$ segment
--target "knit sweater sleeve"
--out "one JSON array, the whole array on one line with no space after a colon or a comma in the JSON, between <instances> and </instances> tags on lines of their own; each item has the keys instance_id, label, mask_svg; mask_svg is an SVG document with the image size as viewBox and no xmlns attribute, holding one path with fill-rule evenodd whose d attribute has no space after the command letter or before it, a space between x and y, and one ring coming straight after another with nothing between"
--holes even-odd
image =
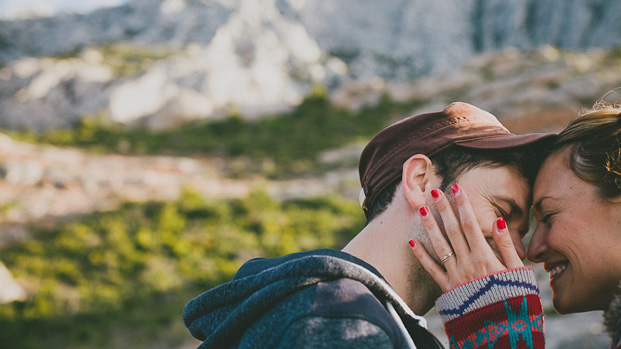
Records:
<instances>
[{"instance_id":1,"label":"knit sweater sleeve","mask_svg":"<svg viewBox=\"0 0 621 349\"><path fill-rule=\"evenodd\" d=\"M491 274L459 286L443 294L436 302L437 309L443 321L451 348L515 348L519 347L532 348L544 348L544 335L543 312L534 270L530 267L521 267Z\"/></svg>"}]
</instances>

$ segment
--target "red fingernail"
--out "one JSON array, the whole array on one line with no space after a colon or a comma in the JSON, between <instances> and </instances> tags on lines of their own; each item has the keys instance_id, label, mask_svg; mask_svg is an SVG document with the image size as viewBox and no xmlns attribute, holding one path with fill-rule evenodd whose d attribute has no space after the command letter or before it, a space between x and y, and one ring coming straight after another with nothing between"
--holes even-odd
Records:
<instances>
[{"instance_id":1,"label":"red fingernail","mask_svg":"<svg viewBox=\"0 0 621 349\"><path fill-rule=\"evenodd\" d=\"M502 217L501 217L497 219L496 223L499 230L503 230L506 229L506 223L504 218Z\"/></svg>"},{"instance_id":2,"label":"red fingernail","mask_svg":"<svg viewBox=\"0 0 621 349\"><path fill-rule=\"evenodd\" d=\"M409 240L409 245L413 248L417 247L416 246L416 241L412 239L413 240Z\"/></svg>"},{"instance_id":3,"label":"red fingernail","mask_svg":"<svg viewBox=\"0 0 621 349\"><path fill-rule=\"evenodd\" d=\"M425 206L421 206L419 209L419 213L424 217L428 215L429 213L428 208Z\"/></svg>"},{"instance_id":4,"label":"red fingernail","mask_svg":"<svg viewBox=\"0 0 621 349\"><path fill-rule=\"evenodd\" d=\"M451 186L451 190L453 194L457 194L459 191L459 186L456 184L454 184Z\"/></svg>"},{"instance_id":5,"label":"red fingernail","mask_svg":"<svg viewBox=\"0 0 621 349\"><path fill-rule=\"evenodd\" d=\"M440 196L440 191L437 189L433 189L431 192L431 194L434 199L438 199Z\"/></svg>"}]
</instances>

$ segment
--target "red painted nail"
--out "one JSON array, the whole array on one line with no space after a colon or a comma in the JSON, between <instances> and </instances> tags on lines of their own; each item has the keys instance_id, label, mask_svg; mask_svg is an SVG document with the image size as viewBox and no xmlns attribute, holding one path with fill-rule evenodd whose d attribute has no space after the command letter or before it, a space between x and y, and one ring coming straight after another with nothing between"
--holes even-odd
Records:
<instances>
[{"instance_id":1,"label":"red painted nail","mask_svg":"<svg viewBox=\"0 0 621 349\"><path fill-rule=\"evenodd\" d=\"M431 194L434 199L438 199L440 196L440 191L437 189L433 189L431 192Z\"/></svg>"},{"instance_id":2,"label":"red painted nail","mask_svg":"<svg viewBox=\"0 0 621 349\"><path fill-rule=\"evenodd\" d=\"M428 215L429 213L428 208L425 206L421 206L419 209L419 213L424 217Z\"/></svg>"},{"instance_id":3,"label":"red painted nail","mask_svg":"<svg viewBox=\"0 0 621 349\"><path fill-rule=\"evenodd\" d=\"M416 241L412 239L413 240L409 240L409 245L413 248L417 247L416 246Z\"/></svg>"},{"instance_id":4,"label":"red painted nail","mask_svg":"<svg viewBox=\"0 0 621 349\"><path fill-rule=\"evenodd\" d=\"M457 184L453 184L451 187L452 193L455 194L459 191L459 186Z\"/></svg>"},{"instance_id":5,"label":"red painted nail","mask_svg":"<svg viewBox=\"0 0 621 349\"><path fill-rule=\"evenodd\" d=\"M506 222L504 218L502 217L501 217L497 219L496 223L499 230L503 230L506 229Z\"/></svg>"}]
</instances>

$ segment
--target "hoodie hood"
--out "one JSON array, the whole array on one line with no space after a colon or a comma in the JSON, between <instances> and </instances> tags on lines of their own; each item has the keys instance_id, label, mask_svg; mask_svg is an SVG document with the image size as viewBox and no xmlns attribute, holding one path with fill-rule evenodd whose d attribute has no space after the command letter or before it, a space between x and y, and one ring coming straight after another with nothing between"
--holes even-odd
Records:
<instances>
[{"instance_id":1,"label":"hoodie hood","mask_svg":"<svg viewBox=\"0 0 621 349\"><path fill-rule=\"evenodd\" d=\"M276 258L251 260L242 266L232 281L210 290L191 300L184 309L183 318L185 324L193 336L202 341L204 346L224 347L232 345L250 325L284 298L303 288L321 282L345 278L355 280L365 285L382 304L390 303L401 318L408 318L417 322L419 326L426 327L425 319L414 314L404 302L373 267L362 261L341 251L324 249L298 253Z\"/></svg>"},{"instance_id":2,"label":"hoodie hood","mask_svg":"<svg viewBox=\"0 0 621 349\"><path fill-rule=\"evenodd\" d=\"M608 309L604 313L604 324L606 328L607 332L612 339L613 347L617 347L621 346L621 293L618 293L611 303Z\"/></svg>"}]
</instances>

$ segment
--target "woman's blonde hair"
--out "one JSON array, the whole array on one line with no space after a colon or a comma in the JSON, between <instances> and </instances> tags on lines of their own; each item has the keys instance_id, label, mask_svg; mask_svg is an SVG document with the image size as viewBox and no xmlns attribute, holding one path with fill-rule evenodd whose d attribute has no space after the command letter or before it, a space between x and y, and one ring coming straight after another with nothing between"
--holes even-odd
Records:
<instances>
[{"instance_id":1,"label":"woman's blonde hair","mask_svg":"<svg viewBox=\"0 0 621 349\"><path fill-rule=\"evenodd\" d=\"M583 113L569 124L559 135L554 145L553 150L569 148L569 167L578 177L596 186L602 198L612 198L621 195L621 106L600 102L591 109Z\"/></svg>"}]
</instances>

